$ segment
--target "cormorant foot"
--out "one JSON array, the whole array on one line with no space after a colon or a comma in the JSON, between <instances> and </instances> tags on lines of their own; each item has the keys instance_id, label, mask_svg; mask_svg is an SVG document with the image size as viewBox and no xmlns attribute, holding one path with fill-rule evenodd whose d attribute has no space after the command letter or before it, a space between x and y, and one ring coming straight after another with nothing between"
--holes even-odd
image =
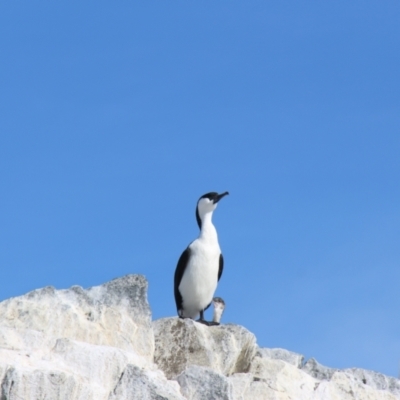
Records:
<instances>
[{"instance_id":1,"label":"cormorant foot","mask_svg":"<svg viewBox=\"0 0 400 400\"><path fill-rule=\"evenodd\" d=\"M208 325L209 322L203 319L199 319L194 322L196 322L201 323L205 325Z\"/></svg>"},{"instance_id":2,"label":"cormorant foot","mask_svg":"<svg viewBox=\"0 0 400 400\"><path fill-rule=\"evenodd\" d=\"M196 321L196 322L201 323L207 326L213 326L220 325L219 323L211 321L207 321L203 319L199 319L197 320Z\"/></svg>"}]
</instances>

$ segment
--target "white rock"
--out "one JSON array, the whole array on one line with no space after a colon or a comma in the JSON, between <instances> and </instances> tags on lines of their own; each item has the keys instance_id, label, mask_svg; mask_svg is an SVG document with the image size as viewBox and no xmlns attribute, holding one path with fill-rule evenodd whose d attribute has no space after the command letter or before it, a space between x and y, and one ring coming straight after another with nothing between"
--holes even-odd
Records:
<instances>
[{"instance_id":1,"label":"white rock","mask_svg":"<svg viewBox=\"0 0 400 400\"><path fill-rule=\"evenodd\" d=\"M0 303L0 400L189 400L205 399L244 400L391 400L400 399L400 381L375 372L357 369L338 370L322 366L313 358L303 365L303 356L283 349L257 348L254 335L241 326L231 325L209 327L187 319L167 318L151 323L151 314L147 299L147 283L144 277L131 275L87 290L78 287L57 291L53 288L46 288ZM166 376L175 380L167 380Z\"/></svg>"},{"instance_id":2,"label":"white rock","mask_svg":"<svg viewBox=\"0 0 400 400\"><path fill-rule=\"evenodd\" d=\"M195 400L233 400L232 389L230 382L224 375L219 374L208 368L193 365L186 368L184 372L183 372L175 378L178 382L181 388L182 393L186 399Z\"/></svg>"},{"instance_id":3,"label":"white rock","mask_svg":"<svg viewBox=\"0 0 400 400\"><path fill-rule=\"evenodd\" d=\"M257 352L257 356L275 359L284 361L295 366L299 368L303 366L304 360L304 356L298 353L292 352L284 349L278 348L258 348Z\"/></svg>"},{"instance_id":4,"label":"white rock","mask_svg":"<svg viewBox=\"0 0 400 400\"><path fill-rule=\"evenodd\" d=\"M352 399L358 397L351 397L353 392L355 396L370 396L385 399L394 397L385 397L389 393L396 398L400 398L400 380L375 372L357 368L347 369L341 371L337 369L327 367L322 365L312 358L302 366L302 370L318 380L322 381L317 392L324 390L324 396L328 396L329 392L333 397L341 395ZM337 392L340 394L331 394Z\"/></svg>"},{"instance_id":5,"label":"white rock","mask_svg":"<svg viewBox=\"0 0 400 400\"><path fill-rule=\"evenodd\" d=\"M44 358L63 368L64 371L77 374L92 384L104 387L107 394L113 388L127 366L131 364L150 370L155 370L156 366L148 362L145 358L140 356L133 352L124 351L120 349L108 346L99 346L78 342L74 342L67 339L58 339L51 353Z\"/></svg>"},{"instance_id":6,"label":"white rock","mask_svg":"<svg viewBox=\"0 0 400 400\"><path fill-rule=\"evenodd\" d=\"M400 380L393 377L389 377L377 372L356 368L342 370L352 376L360 383L365 384L379 390L385 390L389 391L393 394L400 396Z\"/></svg>"},{"instance_id":7,"label":"white rock","mask_svg":"<svg viewBox=\"0 0 400 400\"><path fill-rule=\"evenodd\" d=\"M318 381L298 368L298 367L281 360L274 359L267 357L262 357L259 352L252 362L249 371L253 375L255 380L266 383L270 397L274 399L289 399L294 398L299 399L310 399L313 397L315 388Z\"/></svg>"},{"instance_id":8,"label":"white rock","mask_svg":"<svg viewBox=\"0 0 400 400\"><path fill-rule=\"evenodd\" d=\"M144 277L131 275L87 290L77 287L67 290L56 291L53 287L39 290L0 303L0 372L2 400L29 399L107 400L127 366L132 364L145 369L150 373L156 371L156 366L152 363L154 348L154 338L151 323L151 314L147 299L147 283Z\"/></svg>"},{"instance_id":9,"label":"white rock","mask_svg":"<svg viewBox=\"0 0 400 400\"><path fill-rule=\"evenodd\" d=\"M2 380L1 391L1 400L31 400L46 399L69 400L73 399L82 400L92 400L96 399L92 386L85 384L80 377L67 374L61 371L49 369L41 369L21 367L16 368L8 367Z\"/></svg>"},{"instance_id":10,"label":"white rock","mask_svg":"<svg viewBox=\"0 0 400 400\"><path fill-rule=\"evenodd\" d=\"M303 371L307 373L313 377L320 380L330 380L334 374L334 373L338 371L337 369L333 368L327 367L319 363L313 358L311 358L301 367Z\"/></svg>"},{"instance_id":11,"label":"white rock","mask_svg":"<svg viewBox=\"0 0 400 400\"><path fill-rule=\"evenodd\" d=\"M88 343L111 346L135 352L152 362L154 351L154 341L151 323L151 314L147 299L147 280L141 275L129 275L122 278L116 279L105 284L85 290L78 286L65 290L56 290L52 287L36 290L25 295L7 300L0 303L0 332L6 327L16 331L36 330L51 338L67 338ZM20 344L3 342L3 346L21 346L21 340ZM32 345L36 342L31 334Z\"/></svg>"},{"instance_id":12,"label":"white rock","mask_svg":"<svg viewBox=\"0 0 400 400\"><path fill-rule=\"evenodd\" d=\"M314 397L311 399L318 400L392 400L400 398L389 392L382 390L377 390L368 385L361 383L353 375L340 371L336 371L333 375L330 381L325 380L320 382L315 391Z\"/></svg>"},{"instance_id":13,"label":"white rock","mask_svg":"<svg viewBox=\"0 0 400 400\"><path fill-rule=\"evenodd\" d=\"M264 400L275 399L275 391L269 387L265 381L260 380L253 375L249 373L237 373L227 378L231 384L232 390L232 396L233 400Z\"/></svg>"},{"instance_id":14,"label":"white rock","mask_svg":"<svg viewBox=\"0 0 400 400\"><path fill-rule=\"evenodd\" d=\"M163 373L157 369L155 365L135 353L108 346L100 346L72 341L68 339L59 339L53 349L48 352L34 353L27 355L9 350L0 350L0 372L4 371L8 374L2 378L2 385L8 396L5 400L30 399L35 400L45 398L51 399L86 400L107 400L113 392L121 394L121 399L130 399L129 395L140 389L134 387L144 385L140 379L132 380L132 368L142 371L139 377L145 381L146 391L162 393L164 398L174 400L183 400L176 382L167 381Z\"/></svg>"},{"instance_id":15,"label":"white rock","mask_svg":"<svg viewBox=\"0 0 400 400\"><path fill-rule=\"evenodd\" d=\"M155 371L151 372L132 365L128 365L114 389L111 393L108 400L185 400L185 398L181 395L178 384L173 381L167 381L164 375L159 371Z\"/></svg>"},{"instance_id":16,"label":"white rock","mask_svg":"<svg viewBox=\"0 0 400 400\"><path fill-rule=\"evenodd\" d=\"M266 359L256 360L250 369L252 373L231 375L228 379L232 386L233 400L345 400L394 400L400 398L387 391L381 390L377 390L360 382L357 378L346 372L337 371L332 376L330 381L326 380L321 381L313 378L296 367L281 360Z\"/></svg>"},{"instance_id":17,"label":"white rock","mask_svg":"<svg viewBox=\"0 0 400 400\"><path fill-rule=\"evenodd\" d=\"M246 372L256 351L256 340L253 334L241 326L229 324L209 327L189 319L171 318L164 318L153 322L155 341L155 354L154 361L170 380L183 372L188 365L195 365L209 367L219 374L228 375L239 372Z\"/></svg>"}]
</instances>

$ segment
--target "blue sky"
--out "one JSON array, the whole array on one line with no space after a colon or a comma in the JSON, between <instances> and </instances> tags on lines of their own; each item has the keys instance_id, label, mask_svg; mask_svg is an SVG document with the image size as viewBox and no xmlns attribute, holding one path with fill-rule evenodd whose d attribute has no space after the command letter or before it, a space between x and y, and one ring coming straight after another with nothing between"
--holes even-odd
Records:
<instances>
[{"instance_id":1,"label":"blue sky","mask_svg":"<svg viewBox=\"0 0 400 400\"><path fill-rule=\"evenodd\" d=\"M400 188L400 3L396 1L218 1L63 2L1 2L0 7L0 210L0 300L48 285L63 288L78 284L86 288L129 273L142 273L149 279L149 296L154 318L176 315L172 286L174 268L181 252L198 233L194 212L197 197L209 191L230 191L230 195L222 200L214 216L225 258L225 270L216 293L228 303L223 321L242 324L255 333L261 346L287 348L336 368L361 367L397 376L400 359Z\"/></svg>"}]
</instances>

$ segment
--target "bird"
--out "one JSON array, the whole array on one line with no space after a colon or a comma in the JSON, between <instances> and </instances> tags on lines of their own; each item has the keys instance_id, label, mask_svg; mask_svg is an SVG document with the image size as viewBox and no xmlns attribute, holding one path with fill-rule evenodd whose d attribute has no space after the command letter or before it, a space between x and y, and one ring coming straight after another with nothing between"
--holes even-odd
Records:
<instances>
[{"instance_id":1,"label":"bird","mask_svg":"<svg viewBox=\"0 0 400 400\"><path fill-rule=\"evenodd\" d=\"M196 218L200 231L198 238L191 242L181 255L177 264L174 276L174 293L177 311L179 317L193 319L200 314L200 318L196 321L208 325L216 325L211 321L204 320L204 312L211 304L214 294L223 271L224 263L224 259L218 241L217 232L212 222L212 215L217 206L218 202L230 193L226 192L219 194L216 192L209 192L200 197L196 206Z\"/></svg>"},{"instance_id":2,"label":"bird","mask_svg":"<svg viewBox=\"0 0 400 400\"><path fill-rule=\"evenodd\" d=\"M224 312L225 304L224 300L220 297L214 297L212 301L214 308L213 321L214 325L219 325L223 312Z\"/></svg>"}]
</instances>

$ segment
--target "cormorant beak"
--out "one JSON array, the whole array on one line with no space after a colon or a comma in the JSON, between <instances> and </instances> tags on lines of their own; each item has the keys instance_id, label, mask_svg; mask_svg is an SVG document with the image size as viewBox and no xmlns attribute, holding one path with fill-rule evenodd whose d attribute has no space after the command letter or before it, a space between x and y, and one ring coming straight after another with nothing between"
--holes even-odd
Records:
<instances>
[{"instance_id":1,"label":"cormorant beak","mask_svg":"<svg viewBox=\"0 0 400 400\"><path fill-rule=\"evenodd\" d=\"M225 192L221 194L219 194L213 199L213 203L215 204L219 202L223 197L229 194L229 192Z\"/></svg>"}]
</instances>

